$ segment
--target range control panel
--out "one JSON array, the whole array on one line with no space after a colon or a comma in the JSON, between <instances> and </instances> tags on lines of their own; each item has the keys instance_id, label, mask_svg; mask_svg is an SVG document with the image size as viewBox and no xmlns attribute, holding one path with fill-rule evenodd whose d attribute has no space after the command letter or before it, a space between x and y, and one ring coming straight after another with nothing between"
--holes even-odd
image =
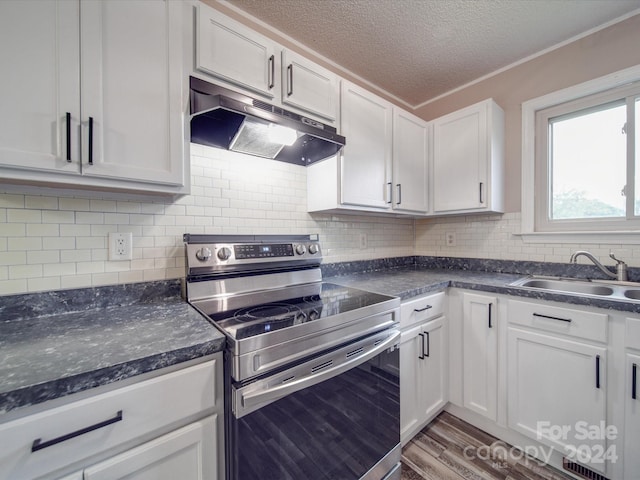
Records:
<instances>
[{"instance_id":1,"label":"range control panel","mask_svg":"<svg viewBox=\"0 0 640 480\"><path fill-rule=\"evenodd\" d=\"M236 259L257 258L289 257L294 256L294 248L293 244L270 244L262 245L264 244L257 245L237 245L233 247L234 253Z\"/></svg>"},{"instance_id":2,"label":"range control panel","mask_svg":"<svg viewBox=\"0 0 640 480\"><path fill-rule=\"evenodd\" d=\"M212 243L204 242L186 242L188 267L200 269L209 267L217 271L228 268L236 270L244 265L264 264L265 269L270 264L277 262L281 266L312 263L319 264L322 259L322 252L317 239L302 237L290 242L282 241L237 242Z\"/></svg>"}]
</instances>

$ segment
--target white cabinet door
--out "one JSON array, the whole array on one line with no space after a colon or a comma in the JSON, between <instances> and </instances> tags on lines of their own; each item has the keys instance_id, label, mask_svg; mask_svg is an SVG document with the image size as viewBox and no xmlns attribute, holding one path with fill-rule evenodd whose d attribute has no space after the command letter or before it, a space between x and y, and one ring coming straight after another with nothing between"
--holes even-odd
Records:
<instances>
[{"instance_id":1,"label":"white cabinet door","mask_svg":"<svg viewBox=\"0 0 640 480\"><path fill-rule=\"evenodd\" d=\"M213 9L199 2L197 8L196 55L196 68L204 72L230 83L259 94L269 99L274 99L276 90L275 78L276 74L276 44L267 38L257 33L241 24L223 16Z\"/></svg>"},{"instance_id":2,"label":"white cabinet door","mask_svg":"<svg viewBox=\"0 0 640 480\"><path fill-rule=\"evenodd\" d=\"M631 479L640 472L640 455L638 455L638 449L640 442L640 356L628 353L627 352L626 357L625 380L625 425L623 461L624 469L624 479Z\"/></svg>"},{"instance_id":3,"label":"white cabinet door","mask_svg":"<svg viewBox=\"0 0 640 480\"><path fill-rule=\"evenodd\" d=\"M402 332L400 356L401 420L401 442L405 444L432 418L437 414L447 401L447 388L446 379L448 375L447 362L448 349L445 318L441 317Z\"/></svg>"},{"instance_id":4,"label":"white cabinet door","mask_svg":"<svg viewBox=\"0 0 640 480\"><path fill-rule=\"evenodd\" d=\"M586 464L604 473L605 463L590 462L591 455L601 455L606 449L606 438L581 438L585 427L600 427L601 422L606 422L606 348L566 339L553 335L532 332L510 327L508 334L508 423L511 428L555 448L568 455L577 447L584 445L583 452L587 458L573 457L574 461Z\"/></svg>"},{"instance_id":5,"label":"white cabinet door","mask_svg":"<svg viewBox=\"0 0 640 480\"><path fill-rule=\"evenodd\" d=\"M135 0L124 2L114 2L87 0L82 3L81 14L82 115L83 175L123 179L170 185L184 185L184 145L182 101L182 6L180 2L156 0Z\"/></svg>"},{"instance_id":6,"label":"white cabinet door","mask_svg":"<svg viewBox=\"0 0 640 480\"><path fill-rule=\"evenodd\" d=\"M79 41L78 36L79 2L43 0L38 1L4 0L0 2L0 60L3 70L0 81L0 165L12 167L73 173L79 173L79 134L78 130L80 115Z\"/></svg>"},{"instance_id":7,"label":"white cabinet door","mask_svg":"<svg viewBox=\"0 0 640 480\"><path fill-rule=\"evenodd\" d=\"M117 480L121 479L134 480L211 480L217 478L217 464L216 427L217 415L213 415L163 436L84 470L84 480Z\"/></svg>"},{"instance_id":8,"label":"white cabinet door","mask_svg":"<svg viewBox=\"0 0 640 480\"><path fill-rule=\"evenodd\" d=\"M419 335L422 331L422 324L402 332L400 346L400 399L401 403L400 407L401 425L400 432L401 442L404 444L409 441L417 429L419 429L421 420L419 410L422 387L421 375L422 339Z\"/></svg>"},{"instance_id":9,"label":"white cabinet door","mask_svg":"<svg viewBox=\"0 0 640 480\"><path fill-rule=\"evenodd\" d=\"M504 127L504 113L492 100L487 100L437 119L433 121L433 140L434 144L433 169L434 212L503 211Z\"/></svg>"},{"instance_id":10,"label":"white cabinet door","mask_svg":"<svg viewBox=\"0 0 640 480\"><path fill-rule=\"evenodd\" d=\"M289 50L282 50L282 103L313 114L333 124L337 122L339 97L339 79L335 74L321 67L299 55Z\"/></svg>"},{"instance_id":11,"label":"white cabinet door","mask_svg":"<svg viewBox=\"0 0 640 480\"><path fill-rule=\"evenodd\" d=\"M393 210L426 213L428 209L428 123L398 108L393 108Z\"/></svg>"},{"instance_id":12,"label":"white cabinet door","mask_svg":"<svg viewBox=\"0 0 640 480\"><path fill-rule=\"evenodd\" d=\"M436 414L447 403L447 390L448 364L447 360L448 352L447 344L448 338L446 331L446 319L442 317L423 325L422 332L425 346L424 357L421 364L423 372L421 390L421 414L425 422Z\"/></svg>"},{"instance_id":13,"label":"white cabinet door","mask_svg":"<svg viewBox=\"0 0 640 480\"><path fill-rule=\"evenodd\" d=\"M367 91L347 82L342 81L341 109L342 134L348 139L341 158L341 197L342 203L389 210L391 205L392 108L391 104Z\"/></svg>"},{"instance_id":14,"label":"white cabinet door","mask_svg":"<svg viewBox=\"0 0 640 480\"><path fill-rule=\"evenodd\" d=\"M489 296L463 293L463 406L492 420L497 421L497 385L498 339L497 298Z\"/></svg>"}]
</instances>

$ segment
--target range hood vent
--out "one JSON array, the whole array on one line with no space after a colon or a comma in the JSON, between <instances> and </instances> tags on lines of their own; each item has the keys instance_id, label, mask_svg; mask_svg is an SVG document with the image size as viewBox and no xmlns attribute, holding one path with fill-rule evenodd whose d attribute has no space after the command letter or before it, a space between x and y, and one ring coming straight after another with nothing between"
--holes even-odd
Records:
<instances>
[{"instance_id":1,"label":"range hood vent","mask_svg":"<svg viewBox=\"0 0 640 480\"><path fill-rule=\"evenodd\" d=\"M305 166L337 154L345 144L345 138L337 134L335 128L286 110L194 77L190 77L191 142Z\"/></svg>"}]
</instances>

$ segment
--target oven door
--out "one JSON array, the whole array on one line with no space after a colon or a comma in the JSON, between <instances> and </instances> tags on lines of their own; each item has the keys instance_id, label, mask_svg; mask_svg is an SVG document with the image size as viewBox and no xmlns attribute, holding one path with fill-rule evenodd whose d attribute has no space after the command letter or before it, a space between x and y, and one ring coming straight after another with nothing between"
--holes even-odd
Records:
<instances>
[{"instance_id":1,"label":"oven door","mask_svg":"<svg viewBox=\"0 0 640 480\"><path fill-rule=\"evenodd\" d=\"M400 478L399 348L399 330L390 329L359 340L274 375L255 381L230 385L232 411L227 414L228 425L227 476L229 480L302 480L354 480L359 479L374 480Z\"/></svg>"}]
</instances>

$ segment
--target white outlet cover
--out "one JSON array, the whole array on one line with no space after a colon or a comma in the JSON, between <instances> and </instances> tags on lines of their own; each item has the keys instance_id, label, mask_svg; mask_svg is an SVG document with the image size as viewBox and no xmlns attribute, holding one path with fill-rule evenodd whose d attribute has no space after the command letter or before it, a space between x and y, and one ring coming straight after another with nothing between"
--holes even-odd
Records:
<instances>
[{"instance_id":1,"label":"white outlet cover","mask_svg":"<svg viewBox=\"0 0 640 480\"><path fill-rule=\"evenodd\" d=\"M132 233L128 232L129 233L109 233L109 260L113 261L132 260Z\"/></svg>"}]
</instances>

